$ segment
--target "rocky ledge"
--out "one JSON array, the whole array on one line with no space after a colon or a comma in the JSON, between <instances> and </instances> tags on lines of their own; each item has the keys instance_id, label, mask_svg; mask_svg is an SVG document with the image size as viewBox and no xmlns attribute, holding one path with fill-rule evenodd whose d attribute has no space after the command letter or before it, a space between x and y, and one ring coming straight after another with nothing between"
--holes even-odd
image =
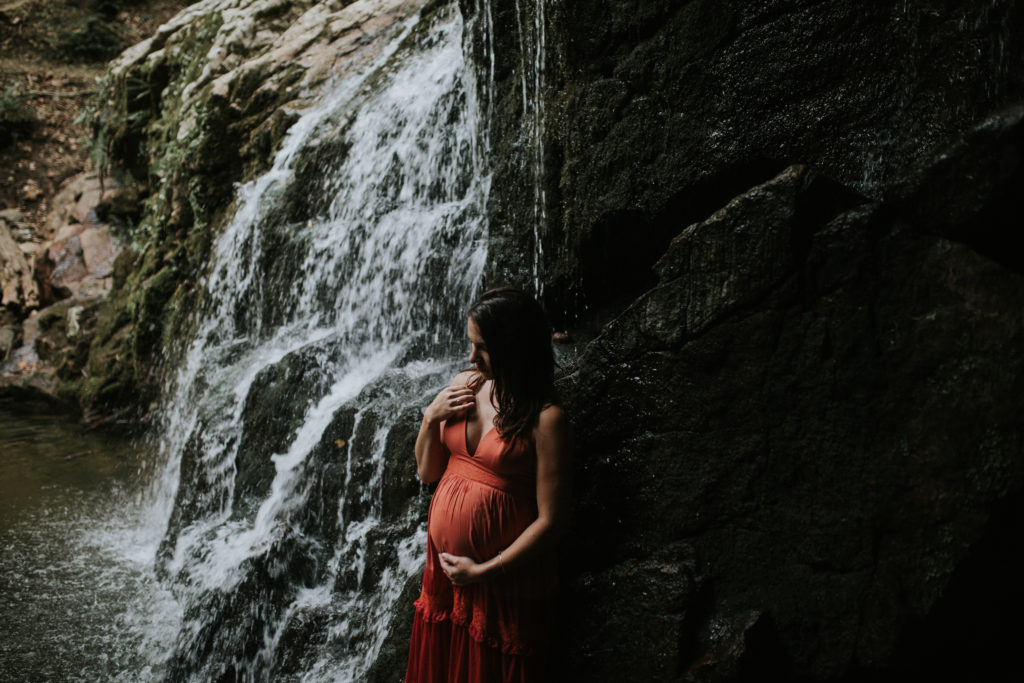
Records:
<instances>
[{"instance_id":1,"label":"rocky ledge","mask_svg":"<svg viewBox=\"0 0 1024 683\"><path fill-rule=\"evenodd\" d=\"M77 403L72 387L90 377L89 352L101 310L113 285L114 263L121 249L120 241L112 234L112 209L123 195L119 187L104 184L96 173L84 173L67 181L53 200L53 209L41 229L33 229L16 209L0 213L0 261L6 322L0 329L0 395L32 397L74 409Z\"/></svg>"}]
</instances>

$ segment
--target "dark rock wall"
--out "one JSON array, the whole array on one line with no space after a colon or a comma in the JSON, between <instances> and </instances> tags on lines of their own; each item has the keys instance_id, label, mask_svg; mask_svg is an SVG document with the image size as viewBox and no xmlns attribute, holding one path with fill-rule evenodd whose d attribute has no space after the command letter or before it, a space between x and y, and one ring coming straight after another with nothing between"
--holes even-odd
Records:
<instances>
[{"instance_id":1,"label":"dark rock wall","mask_svg":"<svg viewBox=\"0 0 1024 683\"><path fill-rule=\"evenodd\" d=\"M866 196L881 200L959 135L1003 104L1015 102L1024 92L1021 37L1011 27L1024 25L1024 10L1015 2L959 3L905 3L894 6L809 2L633 2L601 0L567 3L548 0L545 90L548 219L544 247L552 306L581 316L614 300L616 310L654 283L648 269L679 230L716 210L732 197L794 163L808 163ZM521 171L528 144L523 138L520 80L525 65L518 50L532 46L529 10L537 3L495 1L492 8L497 38L494 143L496 170L492 215L506 231L497 238L513 245L529 244L529 175Z\"/></svg>"},{"instance_id":2,"label":"dark rock wall","mask_svg":"<svg viewBox=\"0 0 1024 683\"><path fill-rule=\"evenodd\" d=\"M994 670L1021 593L1008 578L1021 563L1019 513L1024 472L1023 382L1024 264L1019 248L1024 88L1024 8L1014 2L943 3L697 2L596 0L545 4L546 35L543 263L545 302L555 321L589 340L559 385L577 428L575 520L564 546L566 588L558 670L562 680L762 680L772 672L796 680L899 680L901 676ZM528 147L533 113L521 93L537 4L496 0L492 139L495 163L490 280L528 283L536 167ZM999 584L978 580L988 566Z\"/></svg>"}]
</instances>

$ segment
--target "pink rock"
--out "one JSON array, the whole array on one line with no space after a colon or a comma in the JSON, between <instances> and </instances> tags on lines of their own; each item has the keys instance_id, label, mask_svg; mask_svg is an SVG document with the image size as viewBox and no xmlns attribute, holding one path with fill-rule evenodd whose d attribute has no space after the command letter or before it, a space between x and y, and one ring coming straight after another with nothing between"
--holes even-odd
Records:
<instances>
[{"instance_id":1,"label":"pink rock","mask_svg":"<svg viewBox=\"0 0 1024 683\"><path fill-rule=\"evenodd\" d=\"M52 239L53 243L65 241L80 234L86 229L84 225L77 223L63 225L57 230Z\"/></svg>"},{"instance_id":2,"label":"pink rock","mask_svg":"<svg viewBox=\"0 0 1024 683\"><path fill-rule=\"evenodd\" d=\"M104 225L84 230L79 236L84 263L89 275L96 278L104 278L111 274L114 260L119 251L111 236L109 226Z\"/></svg>"},{"instance_id":3,"label":"pink rock","mask_svg":"<svg viewBox=\"0 0 1024 683\"><path fill-rule=\"evenodd\" d=\"M17 243L12 237L5 222L0 222L0 305L11 305L25 309L33 308L39 304L39 293L34 278L33 271Z\"/></svg>"},{"instance_id":4,"label":"pink rock","mask_svg":"<svg viewBox=\"0 0 1024 683\"><path fill-rule=\"evenodd\" d=\"M74 236L62 241L50 243L47 256L54 266L49 278L50 283L57 287L68 287L71 283L78 282L88 274L82 251L80 236Z\"/></svg>"},{"instance_id":5,"label":"pink rock","mask_svg":"<svg viewBox=\"0 0 1024 683\"><path fill-rule=\"evenodd\" d=\"M98 175L94 172L86 172L70 178L63 184L51 202L52 208L44 226L44 236L53 235L64 226L73 221L82 222L78 215L88 216L89 212L99 200L99 189L100 185ZM94 197L92 206L87 207L83 205L90 201L90 197Z\"/></svg>"},{"instance_id":6,"label":"pink rock","mask_svg":"<svg viewBox=\"0 0 1024 683\"><path fill-rule=\"evenodd\" d=\"M96 181L86 184L82 191L77 198L75 203L70 212L71 218L79 223L87 225L92 225L96 223L96 217L94 211L101 200L101 193L98 179Z\"/></svg>"}]
</instances>

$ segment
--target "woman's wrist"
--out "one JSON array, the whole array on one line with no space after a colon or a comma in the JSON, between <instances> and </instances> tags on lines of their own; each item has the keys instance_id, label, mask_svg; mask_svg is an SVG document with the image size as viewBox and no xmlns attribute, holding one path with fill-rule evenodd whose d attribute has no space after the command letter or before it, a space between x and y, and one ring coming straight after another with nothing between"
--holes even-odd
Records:
<instances>
[{"instance_id":1,"label":"woman's wrist","mask_svg":"<svg viewBox=\"0 0 1024 683\"><path fill-rule=\"evenodd\" d=\"M503 551L499 551L496 555L489 560L485 562L478 564L476 568L476 580L483 581L491 580L505 573L505 567L503 555Z\"/></svg>"},{"instance_id":2,"label":"woman's wrist","mask_svg":"<svg viewBox=\"0 0 1024 683\"><path fill-rule=\"evenodd\" d=\"M490 567L490 562L486 562L484 563L479 563L472 568L474 582L483 582L488 581L493 578L494 574L493 568Z\"/></svg>"}]
</instances>

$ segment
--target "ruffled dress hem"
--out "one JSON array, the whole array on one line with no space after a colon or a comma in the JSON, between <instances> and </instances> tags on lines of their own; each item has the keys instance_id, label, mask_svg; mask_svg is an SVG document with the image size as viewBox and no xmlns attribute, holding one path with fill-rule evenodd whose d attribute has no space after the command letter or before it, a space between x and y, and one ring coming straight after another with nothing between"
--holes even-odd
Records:
<instances>
[{"instance_id":1,"label":"ruffled dress hem","mask_svg":"<svg viewBox=\"0 0 1024 683\"><path fill-rule=\"evenodd\" d=\"M536 653L536 648L515 640L508 636L503 637L488 632L486 628L473 622L471 617L463 613L455 613L448 609L427 606L422 598L415 601L415 617L421 620L426 624L436 624L448 621L451 625L465 630L473 641L508 655L531 656Z\"/></svg>"}]
</instances>

